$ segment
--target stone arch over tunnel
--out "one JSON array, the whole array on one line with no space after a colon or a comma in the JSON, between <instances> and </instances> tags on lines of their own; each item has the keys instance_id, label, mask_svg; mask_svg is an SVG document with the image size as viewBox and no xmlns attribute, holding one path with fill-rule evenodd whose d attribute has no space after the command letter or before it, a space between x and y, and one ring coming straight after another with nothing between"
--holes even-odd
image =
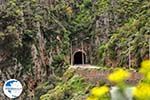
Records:
<instances>
[{"instance_id":1,"label":"stone arch over tunnel","mask_svg":"<svg viewBox=\"0 0 150 100\"><path fill-rule=\"evenodd\" d=\"M85 64L86 62L86 53L83 51L76 51L73 55L73 65L81 64Z\"/></svg>"}]
</instances>

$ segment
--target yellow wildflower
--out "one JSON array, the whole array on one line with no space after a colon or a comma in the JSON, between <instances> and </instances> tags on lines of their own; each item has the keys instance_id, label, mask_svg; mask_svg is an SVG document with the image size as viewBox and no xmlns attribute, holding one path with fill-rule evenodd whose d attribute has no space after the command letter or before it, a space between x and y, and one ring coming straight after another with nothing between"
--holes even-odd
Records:
<instances>
[{"instance_id":1,"label":"yellow wildflower","mask_svg":"<svg viewBox=\"0 0 150 100\"><path fill-rule=\"evenodd\" d=\"M146 60L142 62L141 65L142 69L144 66L145 68L149 66L150 68L150 60Z\"/></svg>"},{"instance_id":2,"label":"yellow wildflower","mask_svg":"<svg viewBox=\"0 0 150 100\"><path fill-rule=\"evenodd\" d=\"M145 75L149 72L150 72L150 60L146 60L141 63L141 67L140 72Z\"/></svg>"},{"instance_id":3,"label":"yellow wildflower","mask_svg":"<svg viewBox=\"0 0 150 100\"><path fill-rule=\"evenodd\" d=\"M150 91L149 93L150 89L150 84L144 83L140 83L135 89L133 92L134 97L139 100L150 100Z\"/></svg>"},{"instance_id":4,"label":"yellow wildflower","mask_svg":"<svg viewBox=\"0 0 150 100\"><path fill-rule=\"evenodd\" d=\"M145 81L150 83L150 72L149 72L145 75L144 79Z\"/></svg>"},{"instance_id":5,"label":"yellow wildflower","mask_svg":"<svg viewBox=\"0 0 150 100\"><path fill-rule=\"evenodd\" d=\"M85 100L98 100L98 98L94 96L90 96Z\"/></svg>"},{"instance_id":6,"label":"yellow wildflower","mask_svg":"<svg viewBox=\"0 0 150 100\"><path fill-rule=\"evenodd\" d=\"M101 86L103 87L95 87L91 90L91 94L95 96L100 97L106 94L109 90L109 88L105 86Z\"/></svg>"},{"instance_id":7,"label":"yellow wildflower","mask_svg":"<svg viewBox=\"0 0 150 100\"><path fill-rule=\"evenodd\" d=\"M128 78L129 78L130 74L129 72L122 69L118 69L112 73L108 76L108 79L113 82L119 83L122 82Z\"/></svg>"},{"instance_id":8,"label":"yellow wildflower","mask_svg":"<svg viewBox=\"0 0 150 100\"><path fill-rule=\"evenodd\" d=\"M72 14L73 11L71 7L67 7L66 10L66 11L68 14Z\"/></svg>"}]
</instances>

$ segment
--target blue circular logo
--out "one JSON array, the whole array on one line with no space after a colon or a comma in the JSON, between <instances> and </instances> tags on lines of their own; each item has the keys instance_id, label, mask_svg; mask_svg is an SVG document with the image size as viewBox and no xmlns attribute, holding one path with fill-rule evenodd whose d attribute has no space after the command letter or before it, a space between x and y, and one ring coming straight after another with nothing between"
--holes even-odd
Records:
<instances>
[{"instance_id":1,"label":"blue circular logo","mask_svg":"<svg viewBox=\"0 0 150 100\"><path fill-rule=\"evenodd\" d=\"M6 81L3 87L4 94L8 97L11 98L16 98L20 96L22 92L23 88L22 85L18 80L14 79L9 79L11 80Z\"/></svg>"}]
</instances>

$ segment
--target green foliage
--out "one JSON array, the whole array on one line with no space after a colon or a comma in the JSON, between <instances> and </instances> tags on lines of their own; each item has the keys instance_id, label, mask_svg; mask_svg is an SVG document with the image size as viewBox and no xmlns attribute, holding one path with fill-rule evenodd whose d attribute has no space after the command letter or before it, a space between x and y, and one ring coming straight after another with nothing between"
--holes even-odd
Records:
<instances>
[{"instance_id":1,"label":"green foliage","mask_svg":"<svg viewBox=\"0 0 150 100\"><path fill-rule=\"evenodd\" d=\"M54 71L56 74L56 75L61 76L62 76L62 75L66 70L68 68L68 64L64 61L64 57L66 56L63 55L56 55L58 56L54 56L53 61L51 65L53 67Z\"/></svg>"},{"instance_id":2,"label":"green foliage","mask_svg":"<svg viewBox=\"0 0 150 100\"><path fill-rule=\"evenodd\" d=\"M146 57L148 53L148 42L144 35L150 35L150 19L149 15L150 11L150 4L148 0L71 0L67 1L61 0L54 0L51 4L41 3L40 5L39 0L7 0L7 2L4 6L0 8L0 46L1 46L0 50L7 52L11 58L17 59L17 63L23 65L22 73L25 74L29 72L33 72L32 68L33 66L33 59L31 54L32 50L30 46L35 45L37 46L38 53L41 52L38 48L37 44L39 39L37 35L40 31L44 38L45 45L46 53L51 60L48 69L52 67L56 75L61 76L65 72L68 67L67 61L65 60L66 56L70 56L70 45L71 41L77 38L78 42L85 39L89 40L86 44L90 44L92 51L90 55L92 56L91 62L93 62L102 66L127 66L128 62L129 51L132 53L131 56L133 60L130 67L138 67L142 59ZM67 84L62 83L53 90L42 96L41 98L45 100L45 98L49 99L51 97L59 97L56 99L53 100L60 100L59 96L64 98L71 98L75 100L76 95L78 95L80 99L82 96L82 92L87 85L83 84L84 83L81 78L77 77L72 78L72 73L67 73L67 77L70 77L65 79L68 80ZM76 93L76 94L71 94L73 89Z\"/></svg>"},{"instance_id":3,"label":"green foliage","mask_svg":"<svg viewBox=\"0 0 150 100\"><path fill-rule=\"evenodd\" d=\"M117 28L113 34L111 35L109 40L107 43L103 43L99 48L98 53L99 51L99 58L103 58L100 60L100 64L103 65L109 66L111 65L107 65L108 61L108 59L114 63L118 63L117 66L129 66L126 64L130 61L128 59L130 50L132 59L131 57L132 62L130 67L137 67L141 64L140 63L144 57L146 57L148 50L148 39L149 29L147 25L150 23L149 21L149 17L147 16L149 12L148 8L146 7L149 7L147 0L139 1L141 0L135 0L131 1L127 0L121 0L123 1L118 1L118 8L116 9L114 9L114 13L116 10L119 18L118 20L122 20L119 22L121 26ZM113 62L113 60L116 60L116 62Z\"/></svg>"},{"instance_id":4,"label":"green foliage","mask_svg":"<svg viewBox=\"0 0 150 100\"><path fill-rule=\"evenodd\" d=\"M40 98L40 100L64 100L74 98L75 95L79 93L80 95L81 91L83 93L85 93L86 90L84 89L87 88L88 85L85 83L81 77L74 75L73 77L66 82L65 80L65 83L63 82L56 86L55 89L48 91L48 93L44 95L43 94Z\"/></svg>"}]
</instances>

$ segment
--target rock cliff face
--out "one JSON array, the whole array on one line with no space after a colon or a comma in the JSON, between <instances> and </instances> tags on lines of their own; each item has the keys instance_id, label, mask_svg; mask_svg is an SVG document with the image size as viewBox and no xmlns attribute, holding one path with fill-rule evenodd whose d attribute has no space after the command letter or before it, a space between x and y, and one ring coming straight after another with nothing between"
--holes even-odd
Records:
<instances>
[{"instance_id":1,"label":"rock cliff face","mask_svg":"<svg viewBox=\"0 0 150 100\"><path fill-rule=\"evenodd\" d=\"M64 0L0 0L0 81L4 82L5 81L11 78L15 78L21 81L25 89L25 91L19 99L23 100L27 98L32 100L36 95L39 100L39 96L37 96L47 92L48 89L54 88L57 82L61 81L60 77L62 76L68 67L69 64L74 63L75 57L76 52L80 51L83 55L78 57L82 57L82 62L88 64L92 64L102 66L102 67L107 66L107 68L118 67L134 68L135 69L139 67L141 60L149 58L150 30L150 21L149 12L150 4L148 0L89 0L70 0L72 1ZM39 94L40 88L36 89L40 84L44 85L51 84L40 94ZM7 98L3 94L2 100Z\"/></svg>"}]
</instances>

